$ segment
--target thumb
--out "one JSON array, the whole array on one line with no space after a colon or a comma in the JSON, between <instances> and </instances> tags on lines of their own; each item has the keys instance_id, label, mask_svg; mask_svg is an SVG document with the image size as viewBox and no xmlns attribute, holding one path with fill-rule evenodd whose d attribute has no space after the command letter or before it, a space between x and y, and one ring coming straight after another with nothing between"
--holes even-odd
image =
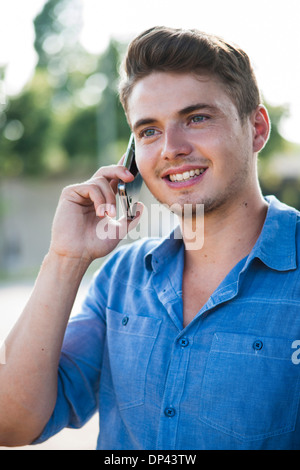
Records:
<instances>
[{"instance_id":1,"label":"thumb","mask_svg":"<svg viewBox=\"0 0 300 470\"><path fill-rule=\"evenodd\" d=\"M118 237L120 240L124 238L128 232L132 230L137 226L140 221L143 212L144 206L141 202L139 202L134 205L135 216L133 219L129 219L124 216L123 217L119 219L118 224L119 234L118 232Z\"/></svg>"}]
</instances>

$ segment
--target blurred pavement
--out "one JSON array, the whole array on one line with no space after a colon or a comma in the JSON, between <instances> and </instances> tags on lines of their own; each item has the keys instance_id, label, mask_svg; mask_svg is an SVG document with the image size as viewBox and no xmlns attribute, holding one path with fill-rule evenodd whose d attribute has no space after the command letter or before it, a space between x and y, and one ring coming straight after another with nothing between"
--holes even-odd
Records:
<instances>
[{"instance_id":1,"label":"blurred pavement","mask_svg":"<svg viewBox=\"0 0 300 470\"><path fill-rule=\"evenodd\" d=\"M98 414L96 414L84 427L78 430L69 429L65 429L58 434L42 444L31 446L12 448L0 447L0 451L3 450L95 450L99 427L98 424ZM21 313L29 297L33 287L33 283L25 282L12 284L6 283L0 283L0 342L4 340ZM89 279L83 281L78 293L73 309L73 313L78 311L86 291Z\"/></svg>"}]
</instances>

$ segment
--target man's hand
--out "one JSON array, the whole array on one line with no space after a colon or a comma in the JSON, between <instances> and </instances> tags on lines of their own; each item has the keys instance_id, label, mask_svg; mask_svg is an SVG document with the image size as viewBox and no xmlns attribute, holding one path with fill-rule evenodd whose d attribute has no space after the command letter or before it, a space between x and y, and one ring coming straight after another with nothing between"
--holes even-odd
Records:
<instances>
[{"instance_id":1,"label":"man's hand","mask_svg":"<svg viewBox=\"0 0 300 470\"><path fill-rule=\"evenodd\" d=\"M116 198L117 186L119 179L129 183L135 178L123 165L111 165L99 169L90 180L83 183L66 187L62 192L53 223L50 250L58 255L63 257L80 259L85 262L90 263L95 259L105 256L113 250L126 233L137 225L142 211L142 204L136 218L132 222L123 217L116 221ZM109 233L115 233L114 237L101 240L97 235L97 226L104 216L107 220L106 225L112 229Z\"/></svg>"}]
</instances>

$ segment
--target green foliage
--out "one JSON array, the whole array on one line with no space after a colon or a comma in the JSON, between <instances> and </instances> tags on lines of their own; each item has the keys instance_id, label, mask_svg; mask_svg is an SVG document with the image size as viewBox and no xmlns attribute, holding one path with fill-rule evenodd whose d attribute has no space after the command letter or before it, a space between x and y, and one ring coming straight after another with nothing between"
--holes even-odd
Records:
<instances>
[{"instance_id":1,"label":"green foliage","mask_svg":"<svg viewBox=\"0 0 300 470\"><path fill-rule=\"evenodd\" d=\"M260 153L260 158L263 159L270 157L275 153L279 153L286 150L286 149L289 144L282 136L279 129L282 120L289 115L289 111L288 107L284 105L280 106L273 106L267 103L266 103L271 123L271 131L269 140L267 144L264 149Z\"/></svg>"},{"instance_id":2,"label":"green foliage","mask_svg":"<svg viewBox=\"0 0 300 470\"><path fill-rule=\"evenodd\" d=\"M62 137L62 144L71 159L79 155L87 155L96 159L97 151L97 125L96 110L94 106L90 108L84 109L76 112L66 127Z\"/></svg>"},{"instance_id":3,"label":"green foliage","mask_svg":"<svg viewBox=\"0 0 300 470\"><path fill-rule=\"evenodd\" d=\"M34 20L35 36L34 46L39 58L37 67L47 68L54 58L61 58L60 62L56 60L56 65L64 66L66 57L70 52L74 51L82 24L81 23L81 5L79 0L48 0L41 11Z\"/></svg>"},{"instance_id":4,"label":"green foliage","mask_svg":"<svg viewBox=\"0 0 300 470\"><path fill-rule=\"evenodd\" d=\"M47 107L50 97L50 92L49 87L44 86L44 80L41 74L37 74L34 79L30 87L23 92L20 96L10 100L5 112L6 116L6 125L0 135L0 174L14 175L19 173L30 174L40 174L43 170L42 156L46 148L48 131L51 125L51 114Z\"/></svg>"},{"instance_id":5,"label":"green foliage","mask_svg":"<svg viewBox=\"0 0 300 470\"><path fill-rule=\"evenodd\" d=\"M116 86L120 56L123 46L112 39L107 49L100 57L89 54L79 45L78 37L81 25L80 0L49 0L34 21L36 35L35 46L39 58L34 76L19 96L11 97L5 108L0 108L0 175L5 176L59 174L68 171L94 171L100 164L115 162L121 157L116 152L117 143L128 139L129 129L123 111L118 99Z\"/></svg>"}]
</instances>

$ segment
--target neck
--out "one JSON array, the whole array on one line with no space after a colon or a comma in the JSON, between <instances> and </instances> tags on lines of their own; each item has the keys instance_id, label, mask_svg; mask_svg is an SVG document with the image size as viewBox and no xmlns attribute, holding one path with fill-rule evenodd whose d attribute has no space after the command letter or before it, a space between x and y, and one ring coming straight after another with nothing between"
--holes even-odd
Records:
<instances>
[{"instance_id":1,"label":"neck","mask_svg":"<svg viewBox=\"0 0 300 470\"><path fill-rule=\"evenodd\" d=\"M223 263L236 263L244 257L251 251L259 236L265 220L268 205L259 192L255 198L244 198L234 204L235 205L220 208L220 209L207 214L198 215L198 220L195 216L181 221L181 227L186 250L185 254L187 263L191 265ZM191 244L192 234L193 234L196 245Z\"/></svg>"}]
</instances>

